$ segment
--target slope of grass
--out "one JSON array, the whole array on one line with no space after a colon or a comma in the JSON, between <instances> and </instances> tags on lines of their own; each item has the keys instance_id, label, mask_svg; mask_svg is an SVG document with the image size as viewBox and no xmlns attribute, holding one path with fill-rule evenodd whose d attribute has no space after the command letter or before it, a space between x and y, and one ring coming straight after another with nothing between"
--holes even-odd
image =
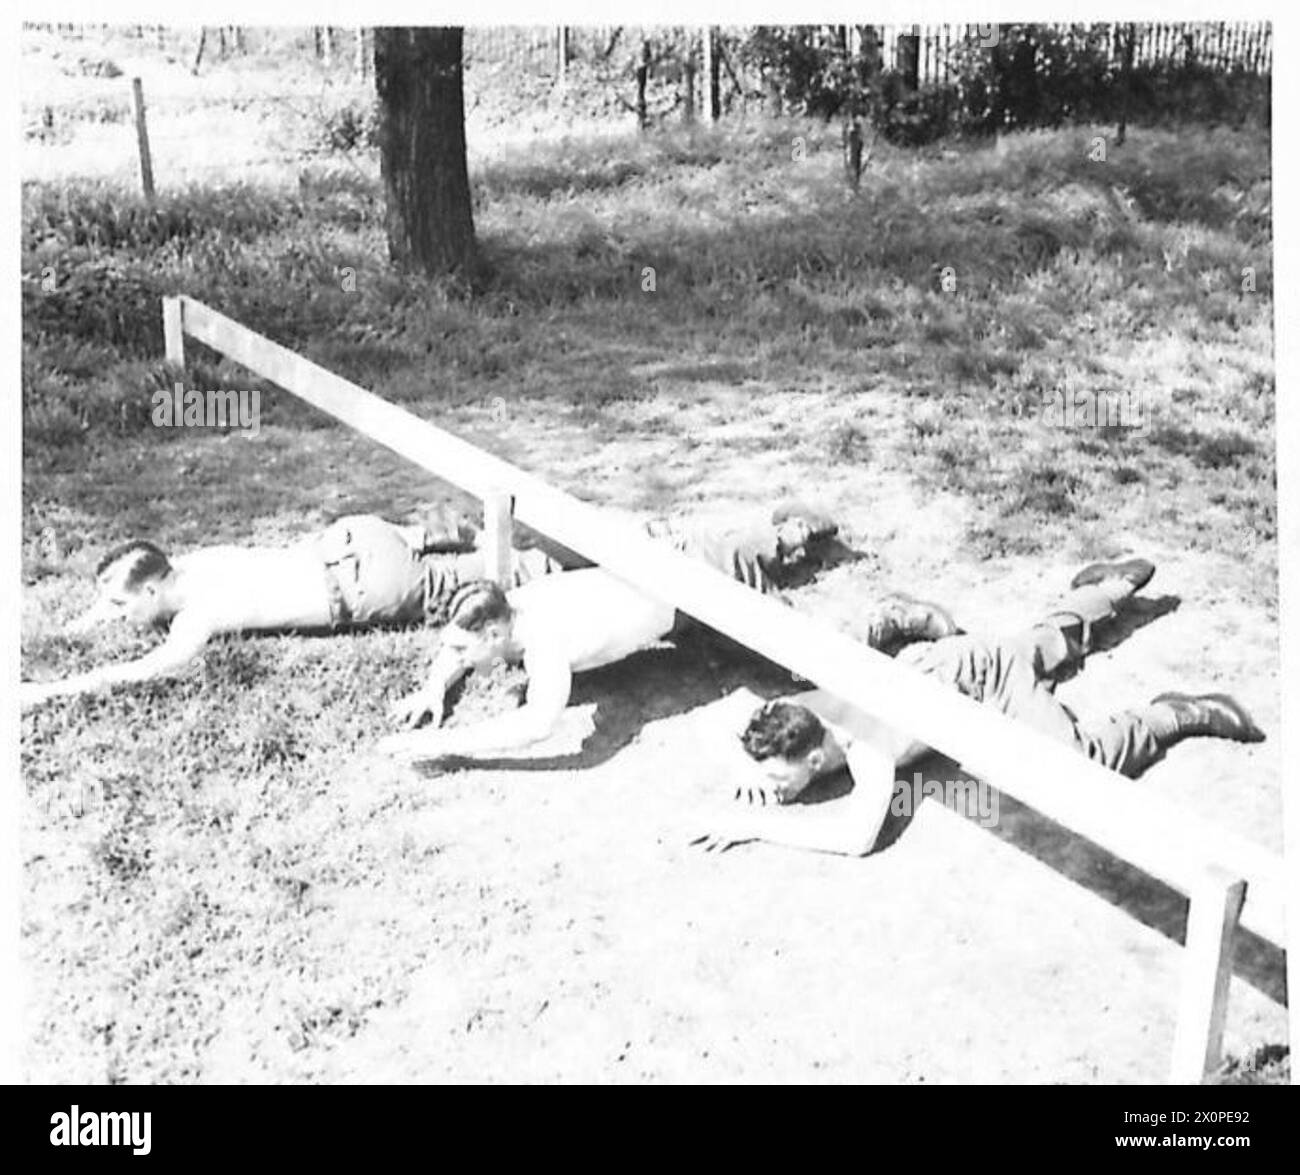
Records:
<instances>
[{"instance_id":1,"label":"slope of grass","mask_svg":"<svg viewBox=\"0 0 1300 1175\"><path fill-rule=\"evenodd\" d=\"M671 353L693 363L723 364L756 387L809 388L831 379L853 394L879 389L904 395L919 423L897 454L920 480L971 496L986 515L976 546L989 551L1031 550L1059 525L1097 521L1115 496L1142 493L1154 515L1184 512L1189 484L1210 521L1187 530L1188 543L1268 543L1274 532L1272 445L1244 439L1271 435L1273 416L1270 202L1267 138L1246 132L1142 133L1094 163L1087 132L1036 133L1005 140L1000 149L964 147L917 154L881 150L859 198L847 198L827 131L814 125L754 124L653 136L563 140L489 162L475 174L476 215L487 271L474 290L392 273L386 262L378 181L352 167L314 165L291 187L175 191L153 209L102 182L57 189L28 184L24 194L25 407L28 451L146 425L149 393L163 382L158 296L182 289L391 398L437 404L526 395L597 405L654 393L638 369ZM1062 429L1044 420L1043 403L1060 391L1135 397L1143 427ZM197 386L220 386L234 377L200 355L191 377ZM270 420L294 412L268 390Z\"/></svg>"}]
</instances>

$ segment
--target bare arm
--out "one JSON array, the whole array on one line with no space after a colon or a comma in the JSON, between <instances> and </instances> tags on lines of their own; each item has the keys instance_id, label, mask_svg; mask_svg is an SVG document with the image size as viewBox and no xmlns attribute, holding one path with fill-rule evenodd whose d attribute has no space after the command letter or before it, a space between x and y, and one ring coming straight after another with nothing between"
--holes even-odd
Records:
<instances>
[{"instance_id":1,"label":"bare arm","mask_svg":"<svg viewBox=\"0 0 1300 1175\"><path fill-rule=\"evenodd\" d=\"M853 742L845 754L854 785L848 796L816 805L795 804L781 805L770 802L761 788L743 789L736 811L721 818L717 830L700 840L708 848L723 848L749 840L762 840L791 847L861 857L873 850L888 814L894 789L894 761L891 755L866 743Z\"/></svg>"},{"instance_id":2,"label":"bare arm","mask_svg":"<svg viewBox=\"0 0 1300 1175\"><path fill-rule=\"evenodd\" d=\"M55 682L23 682L20 687L20 701L24 706L37 704L50 698L92 692L104 687L123 683L138 682L171 676L183 669L197 657L214 633L214 626L202 617L191 613L181 612L174 618L166 638L162 644L144 656L134 661L104 666Z\"/></svg>"},{"instance_id":3,"label":"bare arm","mask_svg":"<svg viewBox=\"0 0 1300 1175\"><path fill-rule=\"evenodd\" d=\"M445 715L447 693L468 673L470 669L455 652L441 645L434 658L428 681L421 689L398 702L394 710L398 721L412 728L417 728L428 719L435 728L441 725Z\"/></svg>"},{"instance_id":4,"label":"bare arm","mask_svg":"<svg viewBox=\"0 0 1300 1175\"><path fill-rule=\"evenodd\" d=\"M528 693L525 705L514 711L464 727L447 730L425 730L393 736L380 741L381 751L415 762L458 756L470 756L521 748L544 739L555 728L569 701L572 677L571 666L559 650L548 647L540 651L529 651L523 664L528 675Z\"/></svg>"}]
</instances>

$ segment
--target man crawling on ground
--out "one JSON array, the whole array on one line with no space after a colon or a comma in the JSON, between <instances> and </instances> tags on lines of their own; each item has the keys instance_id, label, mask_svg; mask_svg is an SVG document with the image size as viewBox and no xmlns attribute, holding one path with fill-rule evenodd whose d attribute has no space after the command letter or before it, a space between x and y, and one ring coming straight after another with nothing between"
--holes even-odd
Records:
<instances>
[{"instance_id":1,"label":"man crawling on ground","mask_svg":"<svg viewBox=\"0 0 1300 1175\"><path fill-rule=\"evenodd\" d=\"M1146 559L1089 565L1073 578L1071 589L1043 619L1015 636L991 639L959 632L907 645L894 659L1075 748L1092 760L1134 779L1183 739L1202 735L1253 744L1265 738L1243 706L1225 694L1162 693L1143 706L1122 710L1094 724L1084 724L1054 695L1055 682L1073 675L1130 598L1149 582L1156 568ZM711 851L756 839L834 853L865 855L876 846L889 813L897 769L910 767L932 751L819 690L765 703L752 713L740 737L758 777L736 788L733 810L718 818L719 826L693 842ZM798 803L810 784L847 767L853 787L846 795L814 804Z\"/></svg>"},{"instance_id":2,"label":"man crawling on ground","mask_svg":"<svg viewBox=\"0 0 1300 1175\"><path fill-rule=\"evenodd\" d=\"M153 542L137 539L110 550L96 567L98 598L69 631L80 635L114 619L168 630L163 643L138 660L99 667L61 680L20 683L22 706L120 684L174 676L191 664L214 637L233 633L337 630L443 623L460 586L483 579L487 569L472 526L460 519L433 526L398 526L371 514L342 517L318 534L283 547L211 546L172 558ZM774 592L793 569L817 562L839 529L823 512L793 500L777 507L766 522L733 527L695 526L665 521L629 523L763 592ZM571 552L541 544L512 551L512 581L515 587L585 563Z\"/></svg>"}]
</instances>

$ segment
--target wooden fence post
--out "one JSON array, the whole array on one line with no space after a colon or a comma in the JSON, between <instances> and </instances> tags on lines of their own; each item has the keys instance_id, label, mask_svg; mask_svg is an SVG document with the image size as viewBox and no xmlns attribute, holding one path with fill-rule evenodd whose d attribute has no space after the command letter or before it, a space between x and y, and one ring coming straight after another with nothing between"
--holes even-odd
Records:
<instances>
[{"instance_id":1,"label":"wooden fence post","mask_svg":"<svg viewBox=\"0 0 1300 1175\"><path fill-rule=\"evenodd\" d=\"M512 545L514 501L511 495L503 491L494 491L484 495L484 550L487 575L508 591L513 585L513 549Z\"/></svg>"},{"instance_id":2,"label":"wooden fence post","mask_svg":"<svg viewBox=\"0 0 1300 1175\"><path fill-rule=\"evenodd\" d=\"M1170 1084L1198 1084L1219 1065L1229 989L1233 968L1233 952L1236 932L1245 897L1246 882L1220 868L1208 865L1201 885L1190 895L1183 963L1183 977L1170 1070Z\"/></svg>"},{"instance_id":3,"label":"wooden fence post","mask_svg":"<svg viewBox=\"0 0 1300 1175\"><path fill-rule=\"evenodd\" d=\"M137 77L132 79L132 89L134 116L136 125L142 183L144 194L150 205L155 201L154 177L147 129L142 80Z\"/></svg>"},{"instance_id":4,"label":"wooden fence post","mask_svg":"<svg viewBox=\"0 0 1300 1175\"><path fill-rule=\"evenodd\" d=\"M567 68L569 52L568 39L569 31L567 26L560 25L556 29L556 76L558 85L562 87L567 83Z\"/></svg>"}]
</instances>

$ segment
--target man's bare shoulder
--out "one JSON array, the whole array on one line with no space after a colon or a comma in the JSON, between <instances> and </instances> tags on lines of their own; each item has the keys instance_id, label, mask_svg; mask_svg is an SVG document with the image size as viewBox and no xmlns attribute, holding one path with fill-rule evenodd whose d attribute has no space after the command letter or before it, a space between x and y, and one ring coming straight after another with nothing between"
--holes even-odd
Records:
<instances>
[{"instance_id":1,"label":"man's bare shoulder","mask_svg":"<svg viewBox=\"0 0 1300 1175\"><path fill-rule=\"evenodd\" d=\"M657 642L671 630L676 610L598 568L562 572L530 581L508 594L512 606L516 611L516 633L526 646L544 645L561 653L575 671L607 665Z\"/></svg>"},{"instance_id":2,"label":"man's bare shoulder","mask_svg":"<svg viewBox=\"0 0 1300 1175\"><path fill-rule=\"evenodd\" d=\"M171 562L178 570L217 574L224 574L245 569L256 571L290 562L300 562L307 554L307 547L302 543L279 547L223 544L200 547L174 557Z\"/></svg>"},{"instance_id":3,"label":"man's bare shoulder","mask_svg":"<svg viewBox=\"0 0 1300 1175\"><path fill-rule=\"evenodd\" d=\"M599 567L564 571L559 573L537 577L510 591L508 597L512 606L521 613L542 608L560 610L567 613L595 602L601 604L640 604L647 599L644 593Z\"/></svg>"},{"instance_id":4,"label":"man's bare shoulder","mask_svg":"<svg viewBox=\"0 0 1300 1175\"><path fill-rule=\"evenodd\" d=\"M302 543L287 547L209 546L176 558L174 564L181 577L185 600L184 610L203 616L215 631L273 630L318 625L330 619L323 562L309 544Z\"/></svg>"}]
</instances>

